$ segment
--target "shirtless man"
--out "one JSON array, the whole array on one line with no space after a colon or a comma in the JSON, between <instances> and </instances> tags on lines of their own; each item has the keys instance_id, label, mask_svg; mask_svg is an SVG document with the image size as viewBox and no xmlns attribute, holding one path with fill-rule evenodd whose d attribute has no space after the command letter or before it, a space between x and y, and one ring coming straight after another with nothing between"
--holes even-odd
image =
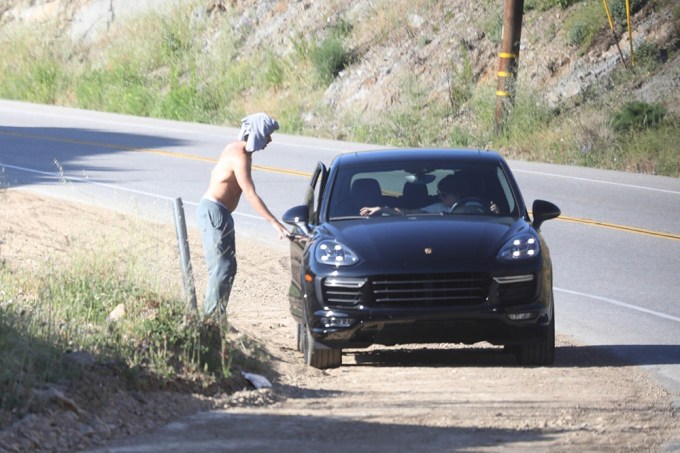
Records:
<instances>
[{"instance_id":1,"label":"shirtless man","mask_svg":"<svg viewBox=\"0 0 680 453\"><path fill-rule=\"evenodd\" d=\"M236 208L242 195L279 233L279 239L288 236L289 230L275 218L257 193L251 176L252 166L252 154L265 148L271 141L271 134L280 127L277 122L264 113L257 113L244 117L238 139L225 147L212 171L208 188L197 208L197 218L201 233L208 273L208 280L204 308L205 316L212 315L219 306L219 316L225 315L227 305L237 268L235 253L235 234L232 214Z\"/></svg>"}]
</instances>

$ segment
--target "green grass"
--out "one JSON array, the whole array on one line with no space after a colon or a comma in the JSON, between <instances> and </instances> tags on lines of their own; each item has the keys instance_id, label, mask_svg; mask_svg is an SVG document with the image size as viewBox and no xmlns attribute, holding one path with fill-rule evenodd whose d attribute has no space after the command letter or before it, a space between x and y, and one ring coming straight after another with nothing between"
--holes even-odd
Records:
<instances>
[{"instance_id":1,"label":"green grass","mask_svg":"<svg viewBox=\"0 0 680 453\"><path fill-rule=\"evenodd\" d=\"M85 370L99 369L125 376L129 387L137 389L183 388L193 392L209 391L215 385L229 386L229 380L240 379L233 370L243 369L258 372L267 368L267 357L261 345L250 339L230 333L227 324L218 320L203 321L187 308L177 284L173 284L154 261L168 253L165 246L143 238L142 228L132 227L131 247L110 236L100 246L84 246L75 235L71 240L75 246L67 258L49 259L36 268L15 268L0 260L0 427L5 422L1 414L21 413L31 401L32 391L53 383L78 380ZM84 364L72 359L74 353L85 354L93 363ZM110 313L123 307L124 315L118 320L110 319Z\"/></svg>"},{"instance_id":2,"label":"green grass","mask_svg":"<svg viewBox=\"0 0 680 453\"><path fill-rule=\"evenodd\" d=\"M165 17L154 13L116 24L104 40L92 45L70 43L56 28L46 25L36 33L15 23L0 28L0 46L13 49L0 60L0 97L42 103L214 124L236 125L246 113L265 110L280 121L281 132L396 146L458 146L502 149L508 156L540 161L652 172L679 177L673 145L680 137L671 127L662 127L654 148L648 145L651 133L643 128L632 131L610 130L609 125L596 133L580 125L579 118L599 110L605 119L631 99L621 95L656 71L667 70L656 45L642 41L637 44L638 63L633 71L620 71L610 78L615 90L600 93L584 92L577 104L553 111L520 82L501 134L495 135L496 98L492 80L480 81L473 71L464 44L454 46L447 88L437 97L416 76L402 78L394 105L373 119L357 114L339 114L323 96L340 71L351 67L371 45L385 44L410 30L407 19L413 13L422 15L436 9L446 12L446 2L421 0L417 2L381 2L368 11L364 22L351 23L341 14L312 35L290 32L290 50L282 54L269 49L245 48L245 39L253 27L232 25L238 19L230 9L222 15L199 17L191 14L201 2L187 2ZM606 34L607 22L600 0L538 0L528 3L530 9L540 11L559 8L564 21L552 32L572 42L574 52L586 53L596 37ZM485 2L488 13L478 25L487 39L496 44L500 39L500 10L495 2ZM675 125L678 120L670 112L664 121Z\"/></svg>"},{"instance_id":3,"label":"green grass","mask_svg":"<svg viewBox=\"0 0 680 453\"><path fill-rule=\"evenodd\" d=\"M336 36L329 36L313 49L310 56L313 64L322 83L329 85L337 76L349 63L349 55L341 39Z\"/></svg>"},{"instance_id":4,"label":"green grass","mask_svg":"<svg viewBox=\"0 0 680 453\"><path fill-rule=\"evenodd\" d=\"M590 48L593 43L597 33L601 30L608 27L607 17L601 1L593 0L587 0L575 6L567 17L565 21L564 27L568 34L568 42L576 48L581 55L585 54Z\"/></svg>"}]
</instances>

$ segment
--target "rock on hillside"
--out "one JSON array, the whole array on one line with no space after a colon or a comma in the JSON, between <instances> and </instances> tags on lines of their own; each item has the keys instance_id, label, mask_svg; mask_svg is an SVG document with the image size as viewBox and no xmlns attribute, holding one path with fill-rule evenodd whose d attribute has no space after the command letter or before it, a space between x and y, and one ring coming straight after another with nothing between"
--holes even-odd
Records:
<instances>
[{"instance_id":1,"label":"rock on hillside","mask_svg":"<svg viewBox=\"0 0 680 453\"><path fill-rule=\"evenodd\" d=\"M472 83L488 82L494 85L498 63L498 26L502 13L502 2L451 0L430 1L416 0L355 0L350 2L313 0L197 0L194 15L223 14L232 32L243 40L243 49L268 49L277 54L292 53L300 37L317 42L339 25L349 24L352 31L346 43L355 59L330 86L325 94L325 102L341 116L344 112L358 114L369 120L387 110L404 104L408 83L417 85L432 100L453 102L450 96L452 85L468 67ZM567 10L555 8L545 12L531 10L524 13L519 72L521 86L530 87L553 107L578 104L594 94L607 92L612 86L612 71L623 64L613 36L604 28L594 46L585 54L569 42L569 31L564 19L575 9L585 7L581 1ZM13 20L34 21L57 16L62 18L72 39L93 42L116 21L145 10L171 7L187 0L9 0L6 6L0 6L1 23ZM663 103L669 111L680 113L680 55L676 51L680 45L680 20L671 0L648 0L643 8L633 16L633 41L637 47L642 43L655 45L667 59L660 70L629 90L629 99ZM618 44L629 59L629 42L625 35ZM608 24L603 9L601 23Z\"/></svg>"}]
</instances>

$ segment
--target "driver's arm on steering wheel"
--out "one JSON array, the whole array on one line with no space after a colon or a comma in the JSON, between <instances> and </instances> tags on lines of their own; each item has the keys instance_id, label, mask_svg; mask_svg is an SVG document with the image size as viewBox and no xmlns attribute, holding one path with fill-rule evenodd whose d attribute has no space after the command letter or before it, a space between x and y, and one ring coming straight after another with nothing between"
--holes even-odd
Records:
<instances>
[{"instance_id":1,"label":"driver's arm on steering wheel","mask_svg":"<svg viewBox=\"0 0 680 453\"><path fill-rule=\"evenodd\" d=\"M382 214L391 215L404 215L408 214L422 212L417 209L404 209L395 207L383 206L377 206L375 207L362 207L358 213L362 216L373 216Z\"/></svg>"},{"instance_id":2,"label":"driver's arm on steering wheel","mask_svg":"<svg viewBox=\"0 0 680 453\"><path fill-rule=\"evenodd\" d=\"M448 212L455 213L461 213L498 214L501 212L493 201L488 201L485 199L480 197L468 196L457 201Z\"/></svg>"}]
</instances>

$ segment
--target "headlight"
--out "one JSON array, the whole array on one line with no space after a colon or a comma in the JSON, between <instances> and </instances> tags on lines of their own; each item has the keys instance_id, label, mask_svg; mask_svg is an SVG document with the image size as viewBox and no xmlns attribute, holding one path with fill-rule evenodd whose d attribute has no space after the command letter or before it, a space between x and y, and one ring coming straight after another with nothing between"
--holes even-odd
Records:
<instances>
[{"instance_id":1,"label":"headlight","mask_svg":"<svg viewBox=\"0 0 680 453\"><path fill-rule=\"evenodd\" d=\"M344 245L334 241L328 240L322 240L316 248L315 255L317 262L335 266L346 266L354 264L358 261L356 254Z\"/></svg>"},{"instance_id":2,"label":"headlight","mask_svg":"<svg viewBox=\"0 0 680 453\"><path fill-rule=\"evenodd\" d=\"M502 261L512 261L530 259L538 256L540 251L539 242L533 235L526 234L515 237L506 243L500 250L497 258Z\"/></svg>"}]
</instances>

